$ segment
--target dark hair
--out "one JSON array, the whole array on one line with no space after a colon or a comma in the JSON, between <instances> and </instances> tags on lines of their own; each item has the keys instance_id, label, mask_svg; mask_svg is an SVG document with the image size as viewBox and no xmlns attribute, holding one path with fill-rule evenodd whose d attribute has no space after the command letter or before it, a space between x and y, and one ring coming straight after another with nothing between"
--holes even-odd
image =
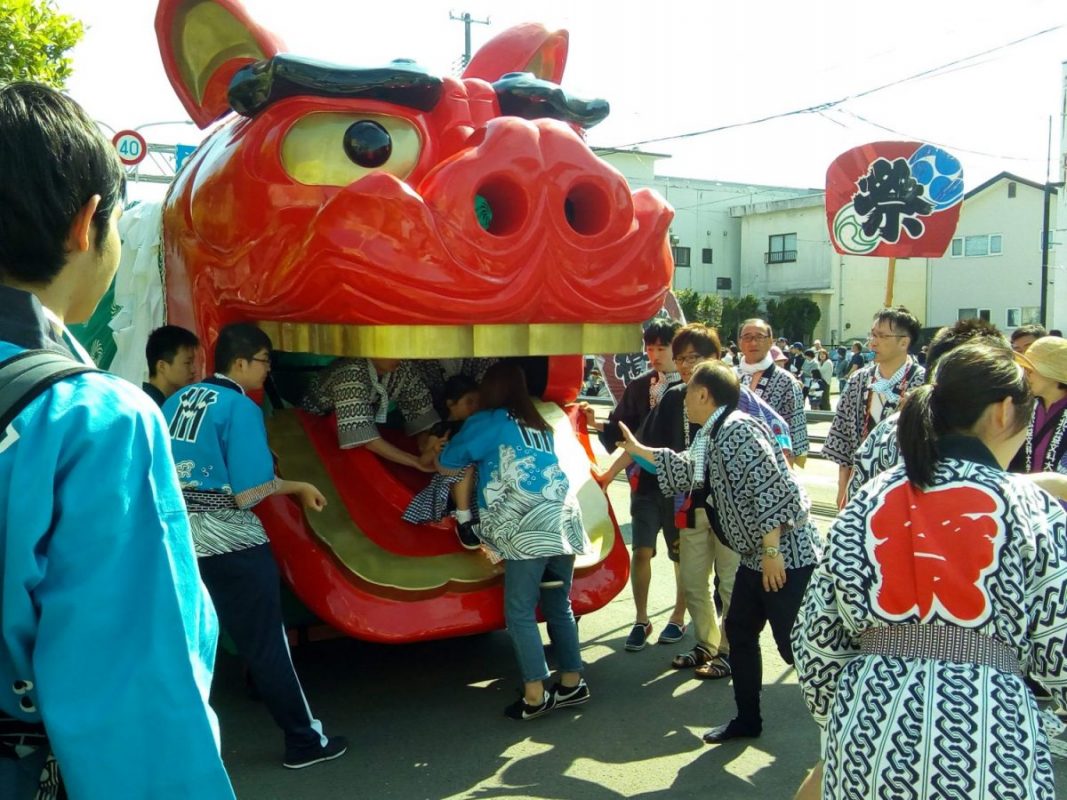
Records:
<instances>
[{"instance_id":1,"label":"dark hair","mask_svg":"<svg viewBox=\"0 0 1067 800\"><path fill-rule=\"evenodd\" d=\"M222 328L215 345L214 353L215 371L224 374L229 371L237 359L250 360L263 349L272 350L272 343L268 335L252 323L234 323Z\"/></svg>"},{"instance_id":2,"label":"dark hair","mask_svg":"<svg viewBox=\"0 0 1067 800\"><path fill-rule=\"evenodd\" d=\"M847 350L846 348L842 346L838 346L836 349L839 356L843 356L847 354Z\"/></svg>"},{"instance_id":3,"label":"dark hair","mask_svg":"<svg viewBox=\"0 0 1067 800\"><path fill-rule=\"evenodd\" d=\"M739 380L734 370L721 362L714 361L698 364L691 375L689 386L700 386L706 389L717 406L736 406L739 401L740 391Z\"/></svg>"},{"instance_id":4,"label":"dark hair","mask_svg":"<svg viewBox=\"0 0 1067 800\"><path fill-rule=\"evenodd\" d=\"M457 374L450 377L445 381L442 399L446 402L456 403L465 396L471 393L478 392L479 388L478 384L474 379L467 375L461 374Z\"/></svg>"},{"instance_id":5,"label":"dark hair","mask_svg":"<svg viewBox=\"0 0 1067 800\"><path fill-rule=\"evenodd\" d=\"M948 433L964 433L970 431L990 405L1011 398L1016 408L1016 433L1029 423L1033 409L1034 399L1009 347L1004 343L996 344L983 341L963 344L943 356L936 371L935 383L921 386L909 393L902 407L898 425L898 440L908 479L919 487L930 485L937 462L940 458L938 440Z\"/></svg>"},{"instance_id":6,"label":"dark hair","mask_svg":"<svg viewBox=\"0 0 1067 800\"><path fill-rule=\"evenodd\" d=\"M814 348L806 348L803 353L804 356L810 358L814 358L816 354Z\"/></svg>"},{"instance_id":7,"label":"dark hair","mask_svg":"<svg viewBox=\"0 0 1067 800\"><path fill-rule=\"evenodd\" d=\"M1059 329L1050 329L1047 335L1062 338L1062 331Z\"/></svg>"},{"instance_id":8,"label":"dark hair","mask_svg":"<svg viewBox=\"0 0 1067 800\"><path fill-rule=\"evenodd\" d=\"M1036 324L1029 324L1017 328L1010 334L1010 341L1014 342L1018 339L1027 336L1031 336L1036 339L1050 335L1042 325Z\"/></svg>"},{"instance_id":9,"label":"dark hair","mask_svg":"<svg viewBox=\"0 0 1067 800\"><path fill-rule=\"evenodd\" d=\"M690 346L701 356L707 358L721 358L721 347L719 338L715 329L701 323L690 323L680 328L671 343L672 354L676 357Z\"/></svg>"},{"instance_id":10,"label":"dark hair","mask_svg":"<svg viewBox=\"0 0 1067 800\"><path fill-rule=\"evenodd\" d=\"M516 363L505 360L496 363L487 370L480 385L481 406L483 410L502 408L507 410L519 422L527 427L544 432L550 431L550 427L536 409L529 394L524 372Z\"/></svg>"},{"instance_id":11,"label":"dark hair","mask_svg":"<svg viewBox=\"0 0 1067 800\"><path fill-rule=\"evenodd\" d=\"M873 319L875 323L886 322L890 324L892 330L896 332L901 331L910 338L909 346L916 344L920 333L920 325L917 318L903 306L885 307L875 314Z\"/></svg>"},{"instance_id":12,"label":"dark hair","mask_svg":"<svg viewBox=\"0 0 1067 800\"><path fill-rule=\"evenodd\" d=\"M925 368L928 382L933 382L933 369L937 361L950 351L968 342L983 342L994 345L1004 346L1003 336L993 324L985 320L971 318L958 321L950 326L944 327L937 331L927 347Z\"/></svg>"},{"instance_id":13,"label":"dark hair","mask_svg":"<svg viewBox=\"0 0 1067 800\"><path fill-rule=\"evenodd\" d=\"M101 250L110 229L110 219L116 204L124 201L126 188L125 175L113 145L102 135L94 122L78 104L51 87L27 82L17 82L0 87L0 217L0 276L32 284L51 284L67 261L66 243L76 214L96 194L101 198L91 221L95 226L94 247Z\"/></svg>"},{"instance_id":14,"label":"dark hair","mask_svg":"<svg viewBox=\"0 0 1067 800\"><path fill-rule=\"evenodd\" d=\"M665 317L654 317L645 329L643 335L643 339L645 346L651 346L655 345L664 346L669 346L681 325L679 322Z\"/></svg>"},{"instance_id":15,"label":"dark hair","mask_svg":"<svg viewBox=\"0 0 1067 800\"><path fill-rule=\"evenodd\" d=\"M173 325L164 325L152 331L148 338L146 346L146 358L148 365L150 377L155 377L158 360L162 360L168 364L172 364L182 348L194 349L199 346L199 338L191 331L182 327Z\"/></svg>"},{"instance_id":16,"label":"dark hair","mask_svg":"<svg viewBox=\"0 0 1067 800\"><path fill-rule=\"evenodd\" d=\"M853 342L851 346L853 350L858 352L862 350L862 346L860 342Z\"/></svg>"}]
</instances>

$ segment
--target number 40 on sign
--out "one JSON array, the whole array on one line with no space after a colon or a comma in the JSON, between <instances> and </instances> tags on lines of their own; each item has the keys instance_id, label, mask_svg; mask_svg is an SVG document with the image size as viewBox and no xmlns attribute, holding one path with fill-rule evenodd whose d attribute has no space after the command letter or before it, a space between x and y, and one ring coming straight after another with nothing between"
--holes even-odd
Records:
<instances>
[{"instance_id":1,"label":"number 40 on sign","mask_svg":"<svg viewBox=\"0 0 1067 800\"><path fill-rule=\"evenodd\" d=\"M147 145L144 138L138 132L131 130L122 130L115 134L112 140L121 162L128 166L133 166L141 162L147 154Z\"/></svg>"}]
</instances>

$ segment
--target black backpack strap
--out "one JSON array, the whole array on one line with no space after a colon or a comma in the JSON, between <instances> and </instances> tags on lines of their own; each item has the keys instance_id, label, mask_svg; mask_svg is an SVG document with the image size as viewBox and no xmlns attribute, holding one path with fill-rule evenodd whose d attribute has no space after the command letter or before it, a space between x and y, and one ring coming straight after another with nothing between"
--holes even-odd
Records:
<instances>
[{"instance_id":1,"label":"black backpack strap","mask_svg":"<svg viewBox=\"0 0 1067 800\"><path fill-rule=\"evenodd\" d=\"M98 370L94 367L84 365L63 354L48 350L26 350L0 363L0 437L17 415L38 396L57 382L74 375Z\"/></svg>"}]
</instances>

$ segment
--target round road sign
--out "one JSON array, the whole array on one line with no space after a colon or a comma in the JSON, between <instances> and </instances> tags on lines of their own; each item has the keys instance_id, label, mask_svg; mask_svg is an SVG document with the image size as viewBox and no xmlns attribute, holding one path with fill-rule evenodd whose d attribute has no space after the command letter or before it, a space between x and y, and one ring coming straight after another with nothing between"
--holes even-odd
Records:
<instances>
[{"instance_id":1,"label":"round road sign","mask_svg":"<svg viewBox=\"0 0 1067 800\"><path fill-rule=\"evenodd\" d=\"M123 164L131 167L141 162L147 156L147 144L142 135L133 130L121 130L113 138L113 143Z\"/></svg>"}]
</instances>

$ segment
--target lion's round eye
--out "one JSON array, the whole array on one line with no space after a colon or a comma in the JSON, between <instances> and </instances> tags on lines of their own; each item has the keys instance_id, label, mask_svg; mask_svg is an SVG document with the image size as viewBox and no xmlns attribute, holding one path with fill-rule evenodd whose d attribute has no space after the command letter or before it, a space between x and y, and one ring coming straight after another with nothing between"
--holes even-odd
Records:
<instances>
[{"instance_id":1,"label":"lion's round eye","mask_svg":"<svg viewBox=\"0 0 1067 800\"><path fill-rule=\"evenodd\" d=\"M312 112L296 120L285 133L281 146L281 162L287 174L300 183L311 185L347 186L377 172L385 172L405 181L417 165L422 147L421 131L413 121L398 116L374 113Z\"/></svg>"},{"instance_id":2,"label":"lion's round eye","mask_svg":"<svg viewBox=\"0 0 1067 800\"><path fill-rule=\"evenodd\" d=\"M345 131L343 144L346 155L353 163L366 168L376 168L386 163L392 152L392 139L388 131L379 123L369 120L360 120L350 125Z\"/></svg>"}]
</instances>

